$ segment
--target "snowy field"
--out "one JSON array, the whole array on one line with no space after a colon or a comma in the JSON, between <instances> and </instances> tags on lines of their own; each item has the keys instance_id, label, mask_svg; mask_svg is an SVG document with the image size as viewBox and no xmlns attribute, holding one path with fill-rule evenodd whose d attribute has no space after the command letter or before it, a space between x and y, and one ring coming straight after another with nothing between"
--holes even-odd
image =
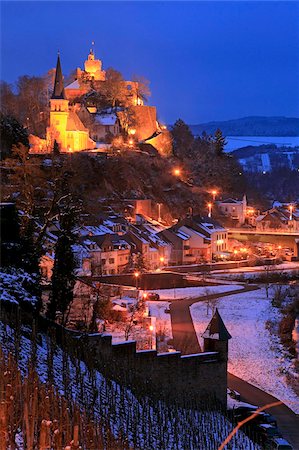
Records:
<instances>
[{"instance_id":1,"label":"snowy field","mask_svg":"<svg viewBox=\"0 0 299 450\"><path fill-rule=\"evenodd\" d=\"M218 299L217 307L232 338L229 342L229 362L228 367L230 372L235 375L273 395L288 405L294 412L299 413L299 404L298 397L287 383L285 373L292 370L292 362L287 357L277 337L271 336L265 325L267 320L279 321L279 314L276 309L271 306L271 294L267 300L265 288L253 291ZM201 335L206 328L211 318L211 314L206 315L206 304L196 303L190 309L199 341L202 344Z\"/></svg>"},{"instance_id":2,"label":"snowy field","mask_svg":"<svg viewBox=\"0 0 299 450\"><path fill-rule=\"evenodd\" d=\"M172 300L190 298L196 298L202 296L214 294L227 292L232 290L243 289L242 285L229 284L229 285L204 286L196 287L176 288L168 289L164 289L149 291L147 292L154 292L159 294L161 300Z\"/></svg>"}]
</instances>

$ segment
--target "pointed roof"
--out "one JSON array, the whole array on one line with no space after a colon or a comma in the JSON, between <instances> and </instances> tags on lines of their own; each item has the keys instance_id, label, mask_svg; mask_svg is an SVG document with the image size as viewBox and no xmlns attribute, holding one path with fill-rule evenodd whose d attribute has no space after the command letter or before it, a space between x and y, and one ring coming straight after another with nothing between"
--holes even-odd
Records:
<instances>
[{"instance_id":1,"label":"pointed roof","mask_svg":"<svg viewBox=\"0 0 299 450\"><path fill-rule=\"evenodd\" d=\"M221 317L217 308L211 320L202 336L202 337L206 338L215 339L222 341L224 341L228 340L232 337L228 331Z\"/></svg>"},{"instance_id":2,"label":"pointed roof","mask_svg":"<svg viewBox=\"0 0 299 450\"><path fill-rule=\"evenodd\" d=\"M61 68L60 57L58 53L57 61L55 77L53 92L51 98L52 99L66 99L64 88L63 77Z\"/></svg>"}]
</instances>

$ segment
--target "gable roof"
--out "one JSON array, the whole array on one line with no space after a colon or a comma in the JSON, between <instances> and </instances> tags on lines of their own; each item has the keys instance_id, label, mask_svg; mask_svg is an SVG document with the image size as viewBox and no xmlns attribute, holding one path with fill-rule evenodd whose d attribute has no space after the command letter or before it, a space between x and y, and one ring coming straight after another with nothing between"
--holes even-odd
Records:
<instances>
[{"instance_id":1,"label":"gable roof","mask_svg":"<svg viewBox=\"0 0 299 450\"><path fill-rule=\"evenodd\" d=\"M70 110L68 116L66 128L66 131L82 131L87 132L88 130L83 124L78 116L74 111Z\"/></svg>"},{"instance_id":2,"label":"gable roof","mask_svg":"<svg viewBox=\"0 0 299 450\"><path fill-rule=\"evenodd\" d=\"M218 204L242 204L243 202L243 200L237 200L232 198L228 198L220 201L217 201Z\"/></svg>"},{"instance_id":3,"label":"gable roof","mask_svg":"<svg viewBox=\"0 0 299 450\"><path fill-rule=\"evenodd\" d=\"M212 318L205 331L202 335L202 337L206 338L215 339L222 341L226 341L230 339L232 337L228 331L221 317L217 308Z\"/></svg>"}]
</instances>

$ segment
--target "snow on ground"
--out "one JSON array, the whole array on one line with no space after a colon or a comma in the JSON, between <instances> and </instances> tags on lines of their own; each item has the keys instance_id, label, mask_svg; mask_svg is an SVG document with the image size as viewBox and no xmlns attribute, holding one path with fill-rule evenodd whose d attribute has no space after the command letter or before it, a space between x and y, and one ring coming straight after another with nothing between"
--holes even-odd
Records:
<instances>
[{"instance_id":1,"label":"snow on ground","mask_svg":"<svg viewBox=\"0 0 299 450\"><path fill-rule=\"evenodd\" d=\"M239 285L234 285L231 284L227 285L205 286L195 287L177 288L167 289L163 289L148 291L149 292L154 292L159 294L161 300L170 300L190 298L194 298L198 297L212 294L221 293L237 289L243 289L243 286Z\"/></svg>"},{"instance_id":2,"label":"snow on ground","mask_svg":"<svg viewBox=\"0 0 299 450\"><path fill-rule=\"evenodd\" d=\"M265 289L260 289L254 291L237 294L219 299L217 307L232 338L229 342L229 359L228 368L231 373L275 396L289 406L294 412L299 413L299 406L298 397L287 383L285 373L292 370L292 362L287 357L277 337L271 335L265 327L267 320L278 321L279 313L271 304L271 298L267 299ZM191 313L199 341L202 342L201 335L206 328L211 318L211 313L206 316L206 304L198 303L191 306Z\"/></svg>"},{"instance_id":3,"label":"snow on ground","mask_svg":"<svg viewBox=\"0 0 299 450\"><path fill-rule=\"evenodd\" d=\"M238 273L246 275L247 273L252 276L256 275L260 275L261 273L265 272L265 267L271 272L286 272L290 271L299 270L299 262L286 262L281 264L276 265L264 266L258 266L242 267L230 269L220 270L212 270L210 273L214 276L228 274L234 274Z\"/></svg>"}]
</instances>

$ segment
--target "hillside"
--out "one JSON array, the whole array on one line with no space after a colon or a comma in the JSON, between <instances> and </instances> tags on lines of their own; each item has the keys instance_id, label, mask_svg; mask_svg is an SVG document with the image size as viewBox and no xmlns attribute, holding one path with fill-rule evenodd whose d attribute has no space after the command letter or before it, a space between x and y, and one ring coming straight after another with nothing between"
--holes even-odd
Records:
<instances>
[{"instance_id":1,"label":"hillside","mask_svg":"<svg viewBox=\"0 0 299 450\"><path fill-rule=\"evenodd\" d=\"M230 192L238 196L244 192L243 177L239 174L240 170L239 166L232 157L213 157L208 153L199 153L192 158L164 158L152 148L152 152L140 151L126 151L109 155L99 153L92 155L86 153L68 154L62 154L57 158L51 156L31 155L29 160L23 159L30 176L27 182L34 187L35 204L42 206L46 198L51 199L48 186L54 178L59 179L68 173L68 185L75 198L82 200L85 213L98 214L103 206L112 206L117 211L123 211L132 199L151 199L153 207L162 202L163 218L167 223L171 223L173 219L185 215L191 206L196 213L205 212L207 202L210 197L209 190L214 186L219 187L222 192ZM14 170L18 173L14 177L9 170L5 172L3 179L2 201L6 201L15 197L14 192L23 191L18 165ZM15 164L12 160L7 159L5 163L7 168ZM177 167L180 171L179 176L173 173ZM17 196L17 201L21 203L21 196Z\"/></svg>"},{"instance_id":2,"label":"hillside","mask_svg":"<svg viewBox=\"0 0 299 450\"><path fill-rule=\"evenodd\" d=\"M190 125L192 132L196 135L201 135L204 131L209 134L213 134L217 128L221 129L224 135L229 136L299 136L299 118L289 118L281 116L273 117L251 116L243 118L224 121L214 121L206 123L194 125Z\"/></svg>"}]
</instances>

